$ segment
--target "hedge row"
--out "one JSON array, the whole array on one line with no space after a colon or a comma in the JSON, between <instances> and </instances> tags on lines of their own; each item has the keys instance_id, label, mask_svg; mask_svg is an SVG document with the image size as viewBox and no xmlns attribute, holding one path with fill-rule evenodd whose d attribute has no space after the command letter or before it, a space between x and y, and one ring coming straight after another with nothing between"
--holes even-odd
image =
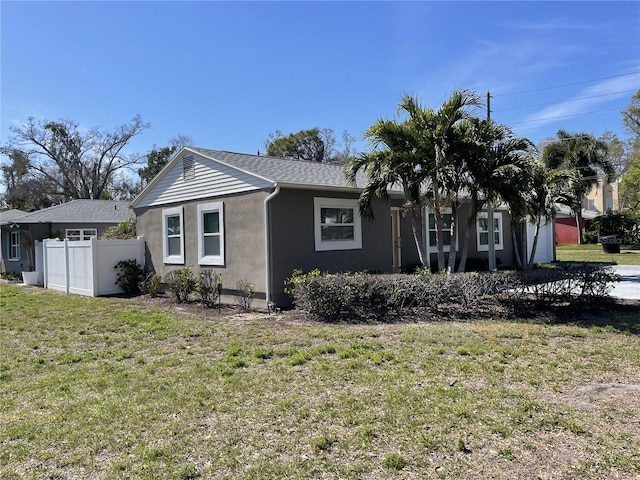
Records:
<instances>
[{"instance_id":1,"label":"hedge row","mask_svg":"<svg viewBox=\"0 0 640 480\"><path fill-rule=\"evenodd\" d=\"M568 269L545 269L529 271L472 272L468 273L416 275L352 273L328 274L315 270L306 274L297 270L287 282L287 291L294 299L295 307L325 321L348 321L377 320L400 315L416 309L426 309L434 311L446 304L456 304L463 308L469 308L488 298L504 301L521 301L529 299L550 304L561 302L582 302L604 297L611 291L613 281L620 281L610 267L588 267Z\"/></svg>"}]
</instances>

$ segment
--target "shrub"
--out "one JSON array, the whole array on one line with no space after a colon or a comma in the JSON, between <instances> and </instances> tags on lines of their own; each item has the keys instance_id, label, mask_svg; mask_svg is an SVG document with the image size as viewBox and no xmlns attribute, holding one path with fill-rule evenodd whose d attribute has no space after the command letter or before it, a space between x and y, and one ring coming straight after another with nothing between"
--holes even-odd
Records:
<instances>
[{"instance_id":1,"label":"shrub","mask_svg":"<svg viewBox=\"0 0 640 480\"><path fill-rule=\"evenodd\" d=\"M155 273L148 273L144 279L140 283L140 291L143 293L148 294L152 297L156 297L160 292L162 285L162 277Z\"/></svg>"},{"instance_id":2,"label":"shrub","mask_svg":"<svg viewBox=\"0 0 640 480\"><path fill-rule=\"evenodd\" d=\"M133 259L128 260L124 260L117 263L114 268L117 272L116 284L122 288L125 293L136 293L140 291L140 284L144 278L144 269Z\"/></svg>"},{"instance_id":3,"label":"shrub","mask_svg":"<svg viewBox=\"0 0 640 480\"><path fill-rule=\"evenodd\" d=\"M102 235L102 239L133 239L137 238L136 227L136 217L132 217L127 220L117 225L106 228Z\"/></svg>"},{"instance_id":4,"label":"shrub","mask_svg":"<svg viewBox=\"0 0 640 480\"><path fill-rule=\"evenodd\" d=\"M191 293L194 292L197 286L197 281L193 274L191 268L187 266L176 270L170 271L165 277L165 282L169 291L174 295L177 302L182 303L188 300Z\"/></svg>"},{"instance_id":5,"label":"shrub","mask_svg":"<svg viewBox=\"0 0 640 480\"><path fill-rule=\"evenodd\" d=\"M217 286L222 280L222 276L215 273L215 271L206 269L201 271L199 275L197 289L201 299L202 304L206 307L214 306L218 300L218 291Z\"/></svg>"},{"instance_id":6,"label":"shrub","mask_svg":"<svg viewBox=\"0 0 640 480\"><path fill-rule=\"evenodd\" d=\"M324 321L356 321L383 320L418 308L437 312L445 305L456 305L464 311L477 306L487 299L497 301L517 302L529 298L548 304L563 302L573 303L602 298L608 294L611 288L611 283L618 280L610 267L583 267L544 269L518 272L512 271L458 273L446 275L376 275L364 273L327 274L315 270L306 274L298 270L286 281L287 291L293 296L296 307Z\"/></svg>"},{"instance_id":7,"label":"shrub","mask_svg":"<svg viewBox=\"0 0 640 480\"><path fill-rule=\"evenodd\" d=\"M255 293L255 285L247 280L239 280L236 285L237 291L236 303L241 307L243 311L248 312L251 310L251 307Z\"/></svg>"}]
</instances>

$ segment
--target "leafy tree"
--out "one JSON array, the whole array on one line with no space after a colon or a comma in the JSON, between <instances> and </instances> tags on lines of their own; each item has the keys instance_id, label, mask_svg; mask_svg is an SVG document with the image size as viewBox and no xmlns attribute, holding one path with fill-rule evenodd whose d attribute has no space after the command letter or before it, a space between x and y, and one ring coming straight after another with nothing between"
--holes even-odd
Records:
<instances>
[{"instance_id":1,"label":"leafy tree","mask_svg":"<svg viewBox=\"0 0 640 480\"><path fill-rule=\"evenodd\" d=\"M97 128L92 128L85 133L81 132L78 123L70 120L36 122L32 117L26 123L10 128L14 135L8 142L0 148L0 154L10 158L20 155L27 160L26 169L34 178L50 182L55 190L52 194L59 195L65 199L100 199L111 186L118 174L138 163L140 159L138 155L125 153L125 148L131 139L149 128L149 124L144 123L140 116L135 116L129 124L122 125L112 132L101 131Z\"/></svg>"},{"instance_id":2,"label":"leafy tree","mask_svg":"<svg viewBox=\"0 0 640 480\"><path fill-rule=\"evenodd\" d=\"M285 136L280 130L271 133L265 142L266 154L271 156L296 159L317 162L331 162L345 164L356 155L352 146L356 139L345 130L342 135L342 146L336 138L333 129L316 127L311 129L299 131Z\"/></svg>"},{"instance_id":3,"label":"leafy tree","mask_svg":"<svg viewBox=\"0 0 640 480\"><path fill-rule=\"evenodd\" d=\"M620 188L620 197L623 208L628 208L636 213L640 212L640 151L634 155L634 156L623 175L621 179Z\"/></svg>"},{"instance_id":4,"label":"leafy tree","mask_svg":"<svg viewBox=\"0 0 640 480\"><path fill-rule=\"evenodd\" d=\"M164 167L170 160L174 153L186 146L192 145L193 141L189 136L180 135L171 139L170 146L161 148L155 147L146 155L147 165L148 166L138 169L138 174L142 182L142 186L146 186Z\"/></svg>"},{"instance_id":5,"label":"leafy tree","mask_svg":"<svg viewBox=\"0 0 640 480\"><path fill-rule=\"evenodd\" d=\"M623 116L623 122L627 130L631 135L627 148L627 156L626 167L621 175L620 192L621 207L630 209L638 216L640 216L640 89L632 98L630 106L622 112Z\"/></svg>"},{"instance_id":6,"label":"leafy tree","mask_svg":"<svg viewBox=\"0 0 640 480\"><path fill-rule=\"evenodd\" d=\"M584 243L583 233L582 204L582 199L598 181L599 176L605 175L607 182L612 181L615 171L607 155L607 144L588 133L570 133L564 130L559 130L555 141L546 145L543 151L542 159L547 168L551 170L573 170L576 174L571 182L565 185L560 203L567 205L575 214L579 234L578 243Z\"/></svg>"},{"instance_id":7,"label":"leafy tree","mask_svg":"<svg viewBox=\"0 0 640 480\"><path fill-rule=\"evenodd\" d=\"M55 195L55 185L46 178L39 178L35 176L30 172L28 167L29 163L27 158L19 150L15 150L9 154L10 163L0 166L6 190L2 196L1 202L5 208L14 208L26 211L31 211L46 208L55 204L62 200L61 196Z\"/></svg>"},{"instance_id":8,"label":"leafy tree","mask_svg":"<svg viewBox=\"0 0 640 480\"><path fill-rule=\"evenodd\" d=\"M640 137L640 90L638 90L632 98L629 107L628 107L622 111L623 118L623 122L629 133L636 137Z\"/></svg>"}]
</instances>

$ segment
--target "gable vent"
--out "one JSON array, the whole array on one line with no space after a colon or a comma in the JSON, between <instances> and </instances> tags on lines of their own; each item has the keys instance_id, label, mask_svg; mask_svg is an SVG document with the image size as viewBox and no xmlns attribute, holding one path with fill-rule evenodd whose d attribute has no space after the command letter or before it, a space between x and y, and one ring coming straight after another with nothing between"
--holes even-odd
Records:
<instances>
[{"instance_id":1,"label":"gable vent","mask_svg":"<svg viewBox=\"0 0 640 480\"><path fill-rule=\"evenodd\" d=\"M182 163L183 165L183 178L186 182L186 180L191 180L195 179L195 162L193 156L183 157Z\"/></svg>"}]
</instances>

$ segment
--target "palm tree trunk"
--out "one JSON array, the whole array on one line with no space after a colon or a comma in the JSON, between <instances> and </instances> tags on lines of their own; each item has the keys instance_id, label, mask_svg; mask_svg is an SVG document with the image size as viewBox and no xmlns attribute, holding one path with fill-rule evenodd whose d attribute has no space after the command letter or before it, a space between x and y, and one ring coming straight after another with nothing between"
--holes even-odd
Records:
<instances>
[{"instance_id":1,"label":"palm tree trunk","mask_svg":"<svg viewBox=\"0 0 640 480\"><path fill-rule=\"evenodd\" d=\"M456 247L457 229L458 231L457 222L457 215L459 207L457 200L452 203L451 232L450 243L449 247L450 249L447 269L447 273L451 273L455 271L456 255Z\"/></svg>"},{"instance_id":2,"label":"palm tree trunk","mask_svg":"<svg viewBox=\"0 0 640 480\"><path fill-rule=\"evenodd\" d=\"M539 236L541 220L541 217L539 217L536 223L536 224L533 243L532 248L532 250L527 266L528 271L529 270L533 268L535 256Z\"/></svg>"},{"instance_id":3,"label":"palm tree trunk","mask_svg":"<svg viewBox=\"0 0 640 480\"><path fill-rule=\"evenodd\" d=\"M445 262L443 240L443 231L442 204L440 196L438 179L434 177L433 180L433 190L434 200L433 204L434 208L434 213L436 228L436 243L437 249L438 271L443 271L445 268Z\"/></svg>"},{"instance_id":4,"label":"palm tree trunk","mask_svg":"<svg viewBox=\"0 0 640 480\"><path fill-rule=\"evenodd\" d=\"M478 199L474 196L472 199L471 215L467 218L465 233L463 238L463 242L460 255L460 262L457 271L460 272L464 272L466 269L466 264L471 236L471 232L476 221L478 213L481 208L481 204Z\"/></svg>"},{"instance_id":5,"label":"palm tree trunk","mask_svg":"<svg viewBox=\"0 0 640 480\"><path fill-rule=\"evenodd\" d=\"M422 223L422 216L420 207L412 206L410 210L411 210L411 218L412 232L417 250L420 262L423 267L428 266L424 259L426 258L424 241Z\"/></svg>"},{"instance_id":6,"label":"palm tree trunk","mask_svg":"<svg viewBox=\"0 0 640 480\"><path fill-rule=\"evenodd\" d=\"M582 228L584 222L583 221L581 210L580 206L576 211L576 221L578 232L578 244L583 244L584 242L584 238Z\"/></svg>"},{"instance_id":7,"label":"palm tree trunk","mask_svg":"<svg viewBox=\"0 0 640 480\"><path fill-rule=\"evenodd\" d=\"M523 269L523 265L520 253L520 249L517 240L516 232L517 222L511 221L511 231L513 247L516 264L518 268ZM525 259L526 262L526 256Z\"/></svg>"}]
</instances>

